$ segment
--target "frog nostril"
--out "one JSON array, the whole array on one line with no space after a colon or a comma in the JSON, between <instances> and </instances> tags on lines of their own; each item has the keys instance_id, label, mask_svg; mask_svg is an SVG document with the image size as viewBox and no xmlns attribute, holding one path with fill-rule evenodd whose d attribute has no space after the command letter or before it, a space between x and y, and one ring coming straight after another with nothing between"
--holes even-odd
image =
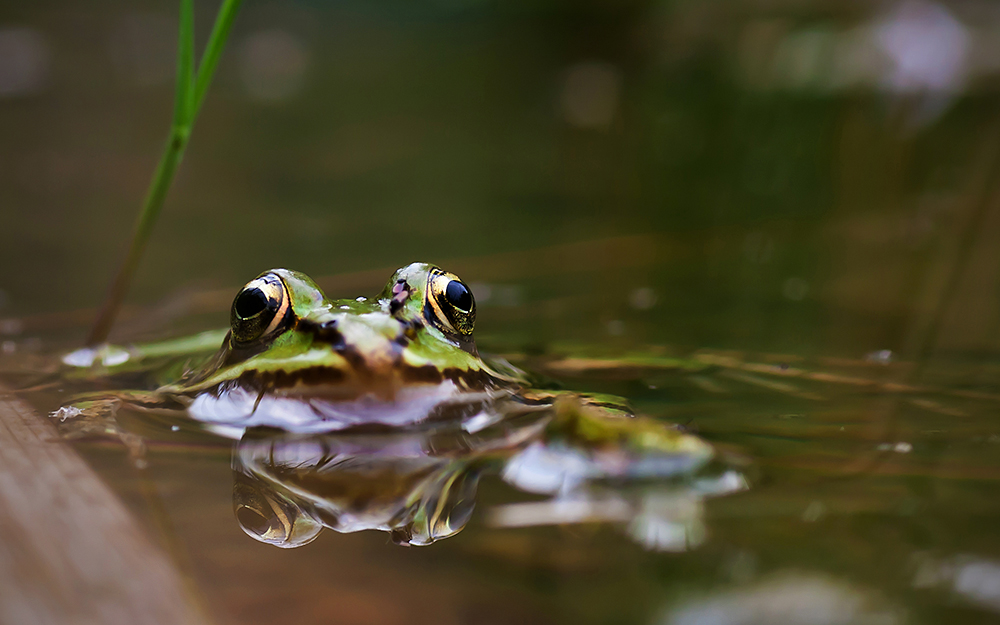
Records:
<instances>
[{"instance_id":1,"label":"frog nostril","mask_svg":"<svg viewBox=\"0 0 1000 625\"><path fill-rule=\"evenodd\" d=\"M389 303L389 311L391 315L394 315L401 310L411 291L411 288L405 279L399 279L393 287L392 291L393 295Z\"/></svg>"}]
</instances>

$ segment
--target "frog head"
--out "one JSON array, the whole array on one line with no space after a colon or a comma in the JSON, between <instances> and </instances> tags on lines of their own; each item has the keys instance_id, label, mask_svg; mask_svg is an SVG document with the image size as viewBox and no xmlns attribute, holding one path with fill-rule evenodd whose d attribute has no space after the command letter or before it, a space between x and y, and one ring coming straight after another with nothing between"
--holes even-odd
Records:
<instances>
[{"instance_id":1,"label":"frog head","mask_svg":"<svg viewBox=\"0 0 1000 625\"><path fill-rule=\"evenodd\" d=\"M206 366L175 383L159 389L162 393L193 398L192 412L209 421L230 421L272 408L274 400L295 399L297 406L283 402L273 419L283 424L314 420L317 412L321 421L371 423L371 415L360 414L372 400L410 407L423 414L448 398L491 391L507 383L507 376L492 371L479 357L473 336L476 311L472 290L455 275L430 264L413 263L396 271L380 294L372 299L330 300L307 275L286 269L272 269L251 280L238 292L231 307L229 331L218 353ZM390 425L416 418L397 408ZM348 403L362 399L365 405ZM334 409L336 416L325 414Z\"/></svg>"}]
</instances>

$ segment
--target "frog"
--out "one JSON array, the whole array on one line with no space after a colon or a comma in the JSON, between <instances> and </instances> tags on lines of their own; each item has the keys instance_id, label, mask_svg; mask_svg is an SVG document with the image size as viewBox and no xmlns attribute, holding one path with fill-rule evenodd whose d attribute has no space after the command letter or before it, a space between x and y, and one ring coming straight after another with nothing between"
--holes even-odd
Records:
<instances>
[{"instance_id":1,"label":"frog","mask_svg":"<svg viewBox=\"0 0 1000 625\"><path fill-rule=\"evenodd\" d=\"M477 308L472 290L457 276L431 264L415 262L398 269L376 297L332 300L304 273L276 268L260 274L237 292L230 310L230 328L153 344L78 350L63 356L63 381L105 386L129 382L152 389L100 391L75 395L68 404L98 403L101 398L147 411L181 409L198 423L244 427L266 426L301 432L359 428L397 428L430 422L481 418L481 408L505 401L543 408L567 396L601 410L608 424L646 423L633 415L625 400L612 396L559 391L502 359L480 355L473 334ZM696 440L678 429L669 429L677 445Z\"/></svg>"},{"instance_id":2,"label":"frog","mask_svg":"<svg viewBox=\"0 0 1000 625\"><path fill-rule=\"evenodd\" d=\"M234 513L242 529L254 539L280 547L297 547L312 541L323 526L342 533L370 529L386 531L398 545L427 545L460 532L470 517L479 474L491 469L520 491L583 502L612 483L653 478L677 482L692 479L716 457L715 447L686 429L635 414L622 398L557 389L502 359L479 353L474 336L476 304L472 289L458 276L430 263L413 262L397 270L374 298L329 299L308 275L281 267L265 271L240 288L232 302L229 329L154 344L79 350L64 356L62 378L107 386L130 381L150 388L90 392L75 396L56 412L66 432L118 432L134 443L136 431L155 439L159 418L175 432L181 425L233 440ZM95 429L87 417L100 417Z\"/></svg>"}]
</instances>

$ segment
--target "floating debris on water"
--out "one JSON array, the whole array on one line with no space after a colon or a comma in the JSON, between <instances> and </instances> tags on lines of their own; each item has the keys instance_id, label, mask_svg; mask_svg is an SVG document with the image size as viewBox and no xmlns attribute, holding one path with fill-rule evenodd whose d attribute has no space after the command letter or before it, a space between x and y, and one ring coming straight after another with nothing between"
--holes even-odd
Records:
<instances>
[{"instance_id":1,"label":"floating debris on water","mask_svg":"<svg viewBox=\"0 0 1000 625\"><path fill-rule=\"evenodd\" d=\"M48 414L52 418L58 418L60 422L64 422L69 419L79 416L84 413L81 409L75 406L64 406Z\"/></svg>"},{"instance_id":2,"label":"floating debris on water","mask_svg":"<svg viewBox=\"0 0 1000 625\"><path fill-rule=\"evenodd\" d=\"M107 366L114 366L123 364L129 360L130 356L128 351L119 347L107 345L103 345L95 348L91 347L83 348L74 351L67 354L62 358L62 362L68 366L79 367L90 367L96 364Z\"/></svg>"},{"instance_id":3,"label":"floating debris on water","mask_svg":"<svg viewBox=\"0 0 1000 625\"><path fill-rule=\"evenodd\" d=\"M869 362L886 365L891 363L893 358L893 351L886 349L871 352L865 355L865 360Z\"/></svg>"},{"instance_id":4,"label":"floating debris on water","mask_svg":"<svg viewBox=\"0 0 1000 625\"><path fill-rule=\"evenodd\" d=\"M912 444L905 442L899 442L895 443L882 443L878 445L876 449L879 451L893 451L897 453L907 453L911 452L913 448Z\"/></svg>"}]
</instances>

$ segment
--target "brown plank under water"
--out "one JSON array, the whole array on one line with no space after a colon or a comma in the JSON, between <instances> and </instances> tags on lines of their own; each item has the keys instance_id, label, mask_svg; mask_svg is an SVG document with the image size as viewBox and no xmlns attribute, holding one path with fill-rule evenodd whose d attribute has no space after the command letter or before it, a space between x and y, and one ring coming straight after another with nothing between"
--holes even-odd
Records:
<instances>
[{"instance_id":1,"label":"brown plank under water","mask_svg":"<svg viewBox=\"0 0 1000 625\"><path fill-rule=\"evenodd\" d=\"M0 625L43 624L205 624L206 618L185 590L181 577L167 556L154 546L121 502L69 445L59 439L55 427L21 400L4 394L0 387Z\"/></svg>"}]
</instances>

